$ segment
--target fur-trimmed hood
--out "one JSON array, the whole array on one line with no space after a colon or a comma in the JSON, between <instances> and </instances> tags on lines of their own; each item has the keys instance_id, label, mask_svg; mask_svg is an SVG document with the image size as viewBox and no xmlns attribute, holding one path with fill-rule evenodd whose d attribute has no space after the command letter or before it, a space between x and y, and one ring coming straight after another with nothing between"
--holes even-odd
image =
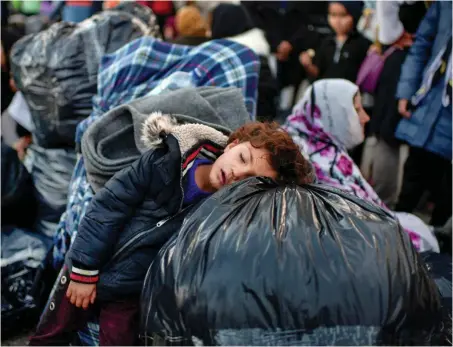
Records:
<instances>
[{"instance_id":1,"label":"fur-trimmed hood","mask_svg":"<svg viewBox=\"0 0 453 347\"><path fill-rule=\"evenodd\" d=\"M154 112L145 120L142 126L141 140L144 146L148 149L154 149L162 146L165 136L171 134L176 138L179 144L181 155L184 156L187 152L195 147L199 143L205 141L210 141L222 147L225 147L229 138L219 131L209 126L202 124L188 123L190 124L178 124L176 118L170 115L163 114L160 112Z\"/></svg>"},{"instance_id":2,"label":"fur-trimmed hood","mask_svg":"<svg viewBox=\"0 0 453 347\"><path fill-rule=\"evenodd\" d=\"M194 146L204 141L214 143L217 150L221 150L224 146L231 131L245 124L250 118L244 103L244 99L240 89L236 88L200 87L196 88L185 88L164 92L158 95L150 95L112 109L89 127L83 136L81 147L88 178L90 184L95 191L101 187L120 170L130 165L149 149L161 146L164 135L173 134L175 140L174 145L179 146L182 157Z\"/></svg>"}]
</instances>

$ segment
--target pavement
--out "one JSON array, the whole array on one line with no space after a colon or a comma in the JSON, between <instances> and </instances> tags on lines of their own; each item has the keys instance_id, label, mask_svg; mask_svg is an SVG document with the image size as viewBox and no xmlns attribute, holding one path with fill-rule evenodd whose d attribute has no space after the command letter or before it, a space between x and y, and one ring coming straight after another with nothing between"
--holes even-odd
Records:
<instances>
[{"instance_id":1,"label":"pavement","mask_svg":"<svg viewBox=\"0 0 453 347\"><path fill-rule=\"evenodd\" d=\"M28 342L28 338L32 333L32 331L23 331L19 333L15 336L8 338L4 340L2 337L1 344L3 346L27 346Z\"/></svg>"}]
</instances>

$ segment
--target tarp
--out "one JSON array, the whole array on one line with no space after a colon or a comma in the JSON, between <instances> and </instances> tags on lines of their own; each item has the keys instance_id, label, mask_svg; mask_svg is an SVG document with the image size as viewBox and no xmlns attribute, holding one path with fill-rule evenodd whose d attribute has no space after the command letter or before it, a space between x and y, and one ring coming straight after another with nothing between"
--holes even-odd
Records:
<instances>
[{"instance_id":1,"label":"tarp","mask_svg":"<svg viewBox=\"0 0 453 347\"><path fill-rule=\"evenodd\" d=\"M66 22L58 22L42 32L25 36L15 44L11 52L11 71L16 86L24 95L30 108L35 128L34 134L34 142L45 148L66 146L74 147L75 130L78 123L89 115L92 109L92 97L96 94L98 69L102 56L115 51L127 43L145 35L152 35L158 31L155 25L155 16L148 8L132 3L126 3L114 9L102 12L78 24Z\"/></svg>"}]
</instances>

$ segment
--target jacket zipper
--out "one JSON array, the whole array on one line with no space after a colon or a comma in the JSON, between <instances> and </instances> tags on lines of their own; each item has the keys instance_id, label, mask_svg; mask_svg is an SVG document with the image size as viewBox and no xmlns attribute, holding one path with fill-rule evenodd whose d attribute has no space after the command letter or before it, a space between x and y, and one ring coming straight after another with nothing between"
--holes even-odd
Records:
<instances>
[{"instance_id":1,"label":"jacket zipper","mask_svg":"<svg viewBox=\"0 0 453 347\"><path fill-rule=\"evenodd\" d=\"M182 164L180 167L180 181L181 197L182 197L180 203L179 209L178 210L178 214L181 209L182 209L184 201L184 197L183 180L183 173Z\"/></svg>"},{"instance_id":2,"label":"jacket zipper","mask_svg":"<svg viewBox=\"0 0 453 347\"><path fill-rule=\"evenodd\" d=\"M156 225L157 228L160 228L170 220L178 215L187 208L187 207L183 209L184 198L183 179L183 173L182 166L181 164L180 171L180 180L181 198L180 205L178 211L175 215L168 217L158 222ZM111 259L111 261L112 261L122 253L128 246L134 242L143 235L155 229L153 228L154 229L143 231L141 232L136 235L125 244L115 253Z\"/></svg>"},{"instance_id":3,"label":"jacket zipper","mask_svg":"<svg viewBox=\"0 0 453 347\"><path fill-rule=\"evenodd\" d=\"M149 229L143 231L139 233L132 238L127 242L115 253L111 259L112 262L115 258L116 258L128 247L138 239L142 237L144 235L154 230L161 227L169 221L177 216L189 207L185 207L187 208L182 209L172 216L166 218L156 223L155 228Z\"/></svg>"}]
</instances>

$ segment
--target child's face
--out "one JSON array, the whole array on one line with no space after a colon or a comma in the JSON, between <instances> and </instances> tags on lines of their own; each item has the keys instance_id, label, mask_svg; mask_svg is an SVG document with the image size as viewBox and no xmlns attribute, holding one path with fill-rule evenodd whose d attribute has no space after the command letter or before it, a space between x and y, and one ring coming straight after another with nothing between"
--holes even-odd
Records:
<instances>
[{"instance_id":1,"label":"child's face","mask_svg":"<svg viewBox=\"0 0 453 347\"><path fill-rule=\"evenodd\" d=\"M268 161L269 152L267 150L260 148L254 148L249 142L241 143L235 141L226 147L223 154L215 161L212 167L209 178L211 185L218 190L223 186L249 177L260 176L269 177L275 179L277 174Z\"/></svg>"},{"instance_id":2,"label":"child's face","mask_svg":"<svg viewBox=\"0 0 453 347\"><path fill-rule=\"evenodd\" d=\"M349 33L353 28L354 23L352 15L349 15L346 9L342 4L338 3L329 3L328 18L329 24L337 35L345 35Z\"/></svg>"}]
</instances>

